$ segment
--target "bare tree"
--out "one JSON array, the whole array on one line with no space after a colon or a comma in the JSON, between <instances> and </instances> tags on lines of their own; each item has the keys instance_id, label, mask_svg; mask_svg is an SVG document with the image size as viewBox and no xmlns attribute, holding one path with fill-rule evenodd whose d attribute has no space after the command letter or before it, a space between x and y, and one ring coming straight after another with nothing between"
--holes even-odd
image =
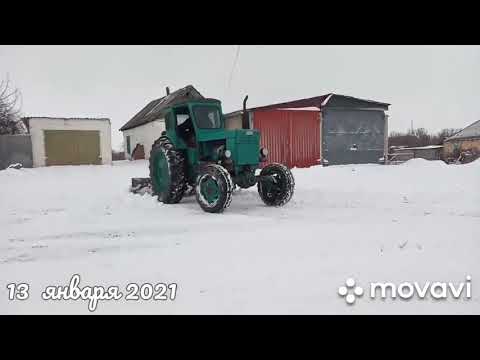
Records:
<instances>
[{"instance_id":1,"label":"bare tree","mask_svg":"<svg viewBox=\"0 0 480 360\"><path fill-rule=\"evenodd\" d=\"M435 134L429 134L427 130L423 128L416 129L410 129L406 132L398 132L392 131L389 136L389 146L404 146L411 147L431 145L441 145L446 138L451 136L455 134L461 130L459 129L450 128L446 129L443 129L439 132Z\"/></svg>"},{"instance_id":2,"label":"bare tree","mask_svg":"<svg viewBox=\"0 0 480 360\"><path fill-rule=\"evenodd\" d=\"M444 128L446 129L442 129L438 134L439 141L442 142L447 138L452 136L462 130L463 129L451 128Z\"/></svg>"},{"instance_id":3,"label":"bare tree","mask_svg":"<svg viewBox=\"0 0 480 360\"><path fill-rule=\"evenodd\" d=\"M7 75L7 80L0 80L0 135L22 134L26 131L24 125L20 119L20 108L19 104L21 97L19 90L12 87L9 79Z\"/></svg>"}]
</instances>

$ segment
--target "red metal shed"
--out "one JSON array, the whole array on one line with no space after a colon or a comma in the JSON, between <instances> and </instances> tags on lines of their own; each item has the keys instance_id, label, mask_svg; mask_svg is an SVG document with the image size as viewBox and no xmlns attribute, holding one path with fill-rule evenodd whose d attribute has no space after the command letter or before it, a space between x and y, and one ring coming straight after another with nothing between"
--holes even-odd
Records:
<instances>
[{"instance_id":1,"label":"red metal shed","mask_svg":"<svg viewBox=\"0 0 480 360\"><path fill-rule=\"evenodd\" d=\"M261 131L261 146L265 147L269 150L268 163L272 162L276 162L284 164L291 168L296 167L307 167L320 164L320 124L321 120L320 115L320 111L283 109L277 109L273 110L257 110L252 112L253 117L253 127Z\"/></svg>"}]
</instances>

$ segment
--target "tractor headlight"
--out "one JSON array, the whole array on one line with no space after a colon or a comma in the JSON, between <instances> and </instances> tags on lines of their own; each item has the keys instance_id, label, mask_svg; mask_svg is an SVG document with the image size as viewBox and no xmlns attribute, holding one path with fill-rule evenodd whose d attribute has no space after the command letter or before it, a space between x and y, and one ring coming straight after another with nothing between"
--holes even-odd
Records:
<instances>
[{"instance_id":1,"label":"tractor headlight","mask_svg":"<svg viewBox=\"0 0 480 360\"><path fill-rule=\"evenodd\" d=\"M263 157L267 157L268 153L268 149L266 148L262 148L260 149L260 153Z\"/></svg>"},{"instance_id":2,"label":"tractor headlight","mask_svg":"<svg viewBox=\"0 0 480 360\"><path fill-rule=\"evenodd\" d=\"M225 158L230 158L231 156L231 151L229 150L225 150L224 153Z\"/></svg>"}]
</instances>

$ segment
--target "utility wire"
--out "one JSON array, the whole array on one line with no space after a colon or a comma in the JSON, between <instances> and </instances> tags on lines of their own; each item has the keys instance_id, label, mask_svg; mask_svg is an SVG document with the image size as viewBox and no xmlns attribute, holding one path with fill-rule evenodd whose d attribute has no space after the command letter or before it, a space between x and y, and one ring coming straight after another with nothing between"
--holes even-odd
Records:
<instances>
[{"instance_id":1,"label":"utility wire","mask_svg":"<svg viewBox=\"0 0 480 360\"><path fill-rule=\"evenodd\" d=\"M235 57L234 60L230 74L227 86L227 93L230 88L233 75L239 56L240 50L240 45L238 45L236 51Z\"/></svg>"}]
</instances>

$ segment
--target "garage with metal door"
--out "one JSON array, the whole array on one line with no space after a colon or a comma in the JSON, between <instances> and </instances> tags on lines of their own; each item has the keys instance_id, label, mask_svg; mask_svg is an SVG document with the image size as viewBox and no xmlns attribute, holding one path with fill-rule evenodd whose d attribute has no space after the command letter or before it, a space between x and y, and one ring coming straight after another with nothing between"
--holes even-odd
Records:
<instances>
[{"instance_id":1,"label":"garage with metal door","mask_svg":"<svg viewBox=\"0 0 480 360\"><path fill-rule=\"evenodd\" d=\"M32 138L32 154L34 167L41 166L82 165L92 165L111 164L112 159L111 144L111 133L110 120L105 118L60 118L31 117L23 119Z\"/></svg>"},{"instance_id":2,"label":"garage with metal door","mask_svg":"<svg viewBox=\"0 0 480 360\"><path fill-rule=\"evenodd\" d=\"M74 165L101 164L100 145L100 132L92 130L44 130L46 161L46 166L57 165Z\"/></svg>"},{"instance_id":3,"label":"garage with metal door","mask_svg":"<svg viewBox=\"0 0 480 360\"><path fill-rule=\"evenodd\" d=\"M290 167L307 167L320 164L326 165L376 163L387 153L388 139L388 117L387 112L390 104L371 100L362 99L344 95L330 93L324 95L281 103L246 109L248 115L250 128L260 129L262 146L266 147L269 151L267 162L280 162ZM241 128L243 110L225 114L226 128L231 129Z\"/></svg>"}]
</instances>

